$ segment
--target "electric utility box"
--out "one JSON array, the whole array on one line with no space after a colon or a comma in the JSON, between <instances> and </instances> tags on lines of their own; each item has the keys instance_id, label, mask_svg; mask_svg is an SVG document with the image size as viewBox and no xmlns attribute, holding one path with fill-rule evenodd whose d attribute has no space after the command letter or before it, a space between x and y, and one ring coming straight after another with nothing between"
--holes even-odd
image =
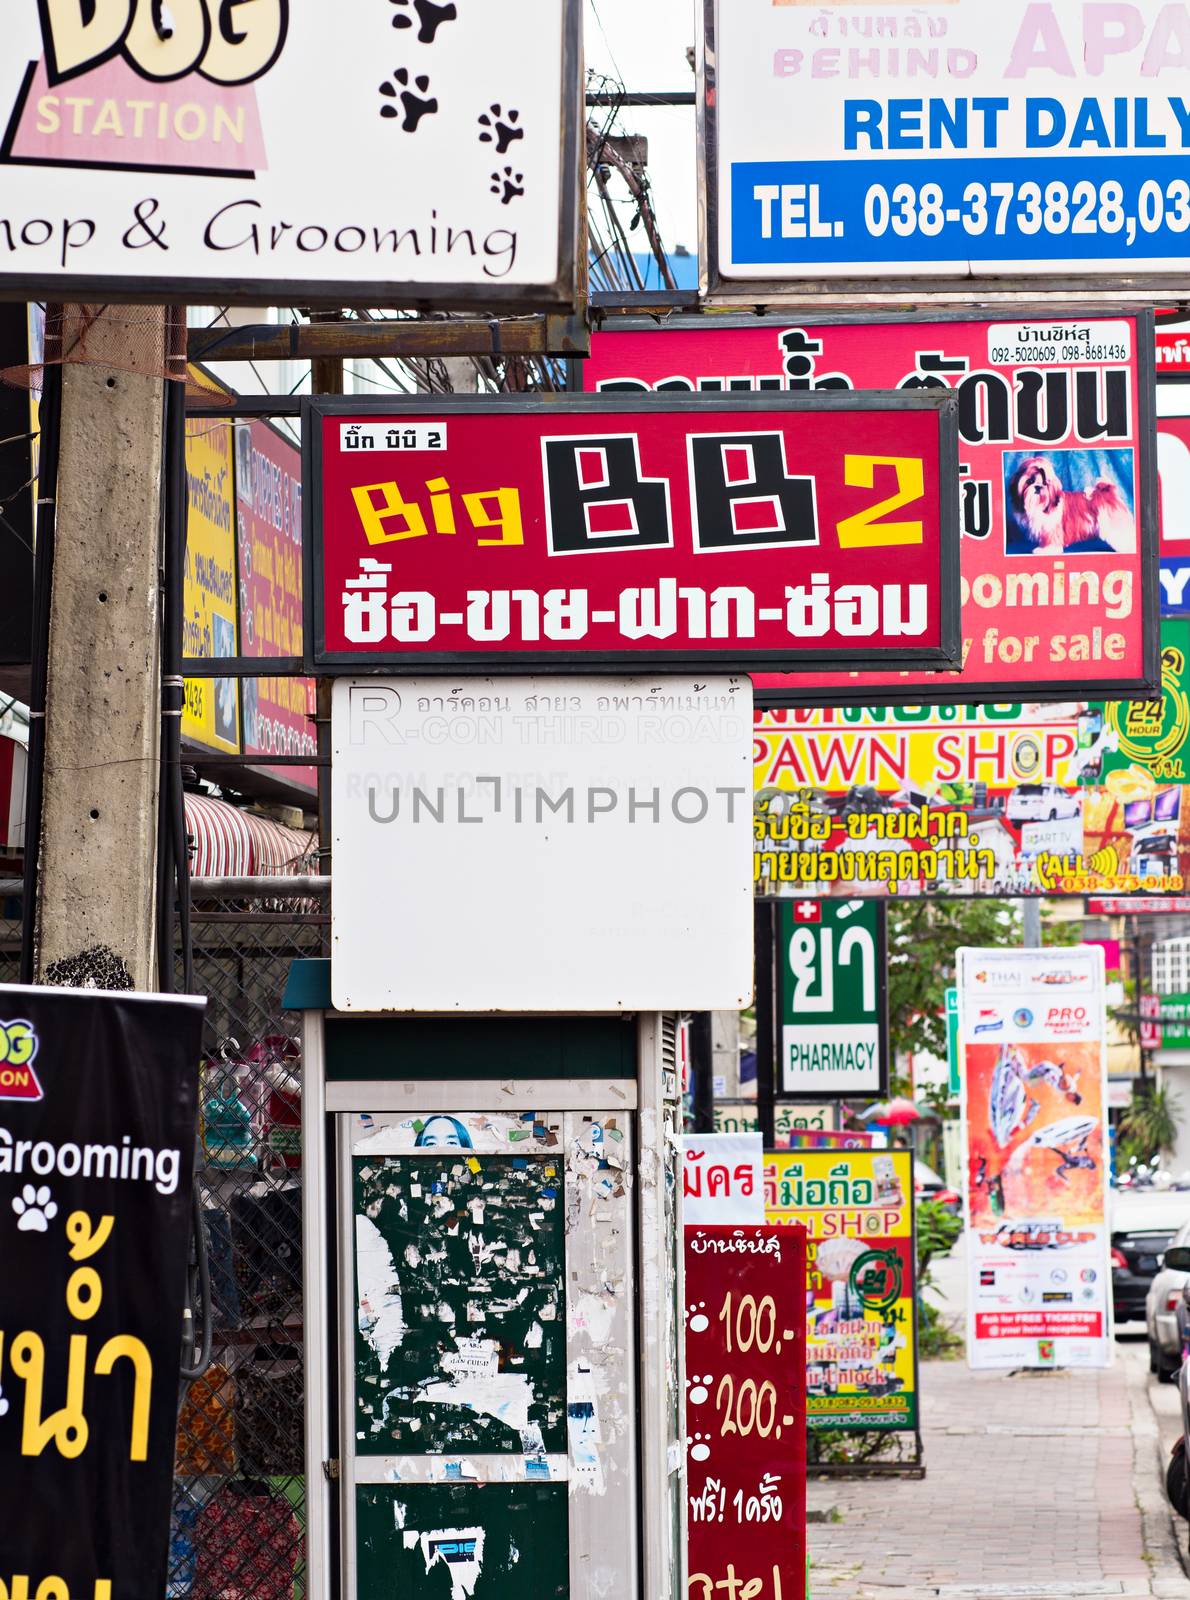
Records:
<instances>
[{"instance_id":1,"label":"electric utility box","mask_svg":"<svg viewBox=\"0 0 1190 1600\"><path fill-rule=\"evenodd\" d=\"M304 1276L307 1376L308 1593L311 1600L385 1600L404 1593L432 1600L680 1600L684 1595L684 1465L679 1422L682 1387L678 1019L668 1014L629 1016L410 1017L345 1015L329 1009L324 963L296 963L287 1003L303 1008Z\"/></svg>"}]
</instances>

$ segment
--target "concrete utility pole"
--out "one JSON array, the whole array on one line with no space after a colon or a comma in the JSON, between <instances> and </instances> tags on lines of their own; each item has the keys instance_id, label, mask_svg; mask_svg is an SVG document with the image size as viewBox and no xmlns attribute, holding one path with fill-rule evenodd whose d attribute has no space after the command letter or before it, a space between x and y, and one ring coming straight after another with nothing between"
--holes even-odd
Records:
<instances>
[{"instance_id":1,"label":"concrete utility pole","mask_svg":"<svg viewBox=\"0 0 1190 1600\"><path fill-rule=\"evenodd\" d=\"M36 918L36 973L40 982L49 964L96 945L107 945L124 961L138 990L154 989L154 918L160 715L159 592L165 372L170 364L172 319L164 309L72 305L64 308L62 395L55 547L48 646L44 787ZM86 360L70 360L82 345Z\"/></svg>"}]
</instances>

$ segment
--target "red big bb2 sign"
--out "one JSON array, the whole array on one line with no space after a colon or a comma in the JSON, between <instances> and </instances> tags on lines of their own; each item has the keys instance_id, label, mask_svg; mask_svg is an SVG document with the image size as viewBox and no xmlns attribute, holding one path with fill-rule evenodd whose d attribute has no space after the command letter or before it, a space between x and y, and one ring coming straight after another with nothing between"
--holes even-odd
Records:
<instances>
[{"instance_id":1,"label":"red big bb2 sign","mask_svg":"<svg viewBox=\"0 0 1190 1600\"><path fill-rule=\"evenodd\" d=\"M957 450L951 397L912 395L554 397L525 401L498 397L364 408L359 401L311 401L303 411L315 607L311 662L321 671L423 669L430 664L561 670L581 661L673 667L853 666L874 661L940 667L957 665Z\"/></svg>"}]
</instances>

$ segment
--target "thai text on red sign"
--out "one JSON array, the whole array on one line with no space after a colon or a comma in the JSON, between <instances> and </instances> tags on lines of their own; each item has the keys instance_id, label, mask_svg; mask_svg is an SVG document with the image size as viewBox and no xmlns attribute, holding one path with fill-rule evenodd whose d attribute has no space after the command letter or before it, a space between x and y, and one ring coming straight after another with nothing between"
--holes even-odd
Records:
<instances>
[{"instance_id":1,"label":"thai text on red sign","mask_svg":"<svg viewBox=\"0 0 1190 1600\"><path fill-rule=\"evenodd\" d=\"M303 645L302 489L299 451L262 420L238 424L235 441L241 648L243 655L265 658L302 655ZM316 755L314 684L310 678L263 677L243 680L243 749L245 754ZM273 769L291 784L313 793L316 789L316 766Z\"/></svg>"},{"instance_id":2,"label":"thai text on red sign","mask_svg":"<svg viewBox=\"0 0 1190 1600\"><path fill-rule=\"evenodd\" d=\"M325 666L411 666L437 662L563 666L591 656L613 664L848 664L876 659L946 665L957 643L952 405L935 397L811 396L809 410L764 398L601 400L570 396L530 405L502 399L379 410L315 401L307 409L315 524L315 659Z\"/></svg>"},{"instance_id":3,"label":"thai text on red sign","mask_svg":"<svg viewBox=\"0 0 1190 1600\"><path fill-rule=\"evenodd\" d=\"M1157 325L1155 331L1155 363L1158 376L1190 375L1190 320L1182 319L1165 320L1169 313L1157 313L1164 318Z\"/></svg>"},{"instance_id":4,"label":"thai text on red sign","mask_svg":"<svg viewBox=\"0 0 1190 1600\"><path fill-rule=\"evenodd\" d=\"M744 326L718 326L703 318L597 333L580 375L585 390L602 393L693 392L793 394L872 389L907 391L950 389L959 396L960 547L963 671L948 678L913 670L756 676L758 704L1008 699L1060 699L1126 690L1142 692L1158 680L1154 560L1156 520L1149 319L1144 315L1071 315L1058 318L825 323L791 313L788 318L749 318Z\"/></svg>"},{"instance_id":5,"label":"thai text on red sign","mask_svg":"<svg viewBox=\"0 0 1190 1600\"><path fill-rule=\"evenodd\" d=\"M1159 897L1155 896L1107 897L1089 897L1087 903L1088 916L1118 916L1144 914L1151 915L1185 914L1190 913L1190 897L1180 896Z\"/></svg>"},{"instance_id":6,"label":"thai text on red sign","mask_svg":"<svg viewBox=\"0 0 1190 1600\"><path fill-rule=\"evenodd\" d=\"M686 1402L689 1600L717 1600L725 1594L749 1595L758 1600L799 1600L804 1595L806 1450L805 1357L806 1230L800 1226L686 1228L685 1233L686 1342Z\"/></svg>"}]
</instances>

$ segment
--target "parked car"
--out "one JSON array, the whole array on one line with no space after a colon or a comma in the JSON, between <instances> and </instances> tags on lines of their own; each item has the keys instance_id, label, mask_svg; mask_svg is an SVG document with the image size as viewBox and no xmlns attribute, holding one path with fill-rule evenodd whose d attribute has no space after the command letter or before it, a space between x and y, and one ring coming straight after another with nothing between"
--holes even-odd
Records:
<instances>
[{"instance_id":1,"label":"parked car","mask_svg":"<svg viewBox=\"0 0 1190 1600\"><path fill-rule=\"evenodd\" d=\"M1146 1299L1145 1317L1149 1348L1149 1370L1165 1381L1174 1381L1181 1363L1181 1336L1177 1313L1184 1285L1190 1284L1190 1272L1174 1270L1162 1262L1150 1285ZM1186 1222L1174 1237L1169 1248L1190 1245L1190 1222Z\"/></svg>"},{"instance_id":2,"label":"parked car","mask_svg":"<svg viewBox=\"0 0 1190 1600\"><path fill-rule=\"evenodd\" d=\"M1164 1252L1183 1225L1190 1221L1190 1193L1171 1190L1139 1190L1123 1192L1117 1190L1112 1192L1110 1213L1114 1319L1117 1325L1146 1320L1146 1295L1159 1269Z\"/></svg>"},{"instance_id":3,"label":"parked car","mask_svg":"<svg viewBox=\"0 0 1190 1600\"><path fill-rule=\"evenodd\" d=\"M958 1215L962 1213L962 1197L958 1191L948 1186L936 1171L915 1155L914 1160L914 1179L915 1197L917 1201L928 1200L940 1203Z\"/></svg>"},{"instance_id":4,"label":"parked car","mask_svg":"<svg viewBox=\"0 0 1190 1600\"><path fill-rule=\"evenodd\" d=\"M1032 821L1050 821L1078 816L1081 806L1080 796L1069 794L1056 783L1020 783L1013 790L1008 799L1005 813L1007 820L1015 824Z\"/></svg>"}]
</instances>

